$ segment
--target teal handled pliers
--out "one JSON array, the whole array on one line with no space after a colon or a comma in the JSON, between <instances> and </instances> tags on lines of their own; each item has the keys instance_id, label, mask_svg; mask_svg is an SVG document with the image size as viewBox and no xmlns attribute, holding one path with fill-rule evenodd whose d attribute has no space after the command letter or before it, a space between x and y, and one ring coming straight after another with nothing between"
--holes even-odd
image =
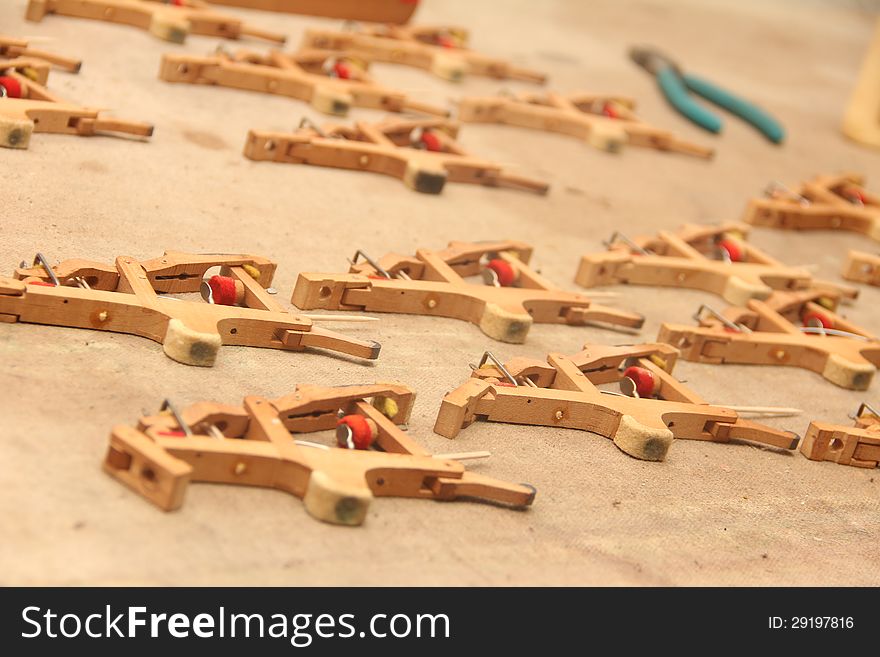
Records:
<instances>
[{"instance_id":1,"label":"teal handled pliers","mask_svg":"<svg viewBox=\"0 0 880 657\"><path fill-rule=\"evenodd\" d=\"M671 59L651 48L639 47L630 50L630 59L656 77L661 90L667 100L675 109L697 125L713 133L720 133L723 123L719 117L696 102L688 92L691 91L738 116L755 127L768 139L774 143L781 143L784 138L784 129L778 121L758 107L724 90L702 78L683 72Z\"/></svg>"}]
</instances>

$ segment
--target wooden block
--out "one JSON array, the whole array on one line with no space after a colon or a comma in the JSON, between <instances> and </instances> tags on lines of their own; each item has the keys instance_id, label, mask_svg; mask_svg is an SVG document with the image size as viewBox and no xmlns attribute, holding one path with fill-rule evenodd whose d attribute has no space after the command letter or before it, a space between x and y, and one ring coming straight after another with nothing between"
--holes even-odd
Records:
<instances>
[{"instance_id":1,"label":"wooden block","mask_svg":"<svg viewBox=\"0 0 880 657\"><path fill-rule=\"evenodd\" d=\"M321 471L315 471L310 475L308 486L303 500L305 508L313 517L329 523L355 526L363 524L371 501L373 497L369 489L365 486L346 485L334 480L329 474Z\"/></svg>"},{"instance_id":2,"label":"wooden block","mask_svg":"<svg viewBox=\"0 0 880 657\"><path fill-rule=\"evenodd\" d=\"M171 456L143 434L127 426L121 425L113 429L108 450L103 465L103 470L166 511L177 509L182 505L192 470L188 464Z\"/></svg>"},{"instance_id":3,"label":"wooden block","mask_svg":"<svg viewBox=\"0 0 880 657\"><path fill-rule=\"evenodd\" d=\"M673 432L668 429L664 430L644 425L628 414L620 417L620 424L612 439L615 444L623 451L629 455L642 460L655 461L663 461L673 441Z\"/></svg>"},{"instance_id":4,"label":"wooden block","mask_svg":"<svg viewBox=\"0 0 880 657\"><path fill-rule=\"evenodd\" d=\"M30 140L34 127L34 123L27 119L19 119L2 116L0 116L0 146L18 149L28 149Z\"/></svg>"},{"instance_id":5,"label":"wooden block","mask_svg":"<svg viewBox=\"0 0 880 657\"><path fill-rule=\"evenodd\" d=\"M516 313L508 311L494 303L487 303L485 307L479 323L480 329L487 335L499 341L518 344L524 343L533 322L532 316L527 313Z\"/></svg>"},{"instance_id":6,"label":"wooden block","mask_svg":"<svg viewBox=\"0 0 880 657\"><path fill-rule=\"evenodd\" d=\"M311 105L316 109L324 113L342 117L347 116L353 104L352 94L329 87L323 86L316 86L313 91L311 99Z\"/></svg>"},{"instance_id":7,"label":"wooden block","mask_svg":"<svg viewBox=\"0 0 880 657\"><path fill-rule=\"evenodd\" d=\"M179 15L172 12L155 12L151 18L148 29L149 33L163 40L173 43L181 44L185 42L190 29L189 21Z\"/></svg>"},{"instance_id":8,"label":"wooden block","mask_svg":"<svg viewBox=\"0 0 880 657\"><path fill-rule=\"evenodd\" d=\"M623 127L609 124L597 124L591 127L587 135L587 142L593 147L607 152L616 153L622 151L628 140L628 136Z\"/></svg>"},{"instance_id":9,"label":"wooden block","mask_svg":"<svg viewBox=\"0 0 880 657\"><path fill-rule=\"evenodd\" d=\"M461 57L455 54L438 52L433 55L430 71L442 79L452 82L458 83L462 82L468 72L468 66L466 61Z\"/></svg>"},{"instance_id":10,"label":"wooden block","mask_svg":"<svg viewBox=\"0 0 880 657\"><path fill-rule=\"evenodd\" d=\"M180 319L170 319L163 343L164 352L171 358L182 363L197 366L209 367L214 365L218 351L222 343L220 333L207 333L194 330L188 327Z\"/></svg>"},{"instance_id":11,"label":"wooden block","mask_svg":"<svg viewBox=\"0 0 880 657\"><path fill-rule=\"evenodd\" d=\"M434 163L417 159L410 159L407 163L403 179L404 183L410 188L422 193L431 194L438 194L442 192L448 177L448 173L445 168Z\"/></svg>"}]
</instances>

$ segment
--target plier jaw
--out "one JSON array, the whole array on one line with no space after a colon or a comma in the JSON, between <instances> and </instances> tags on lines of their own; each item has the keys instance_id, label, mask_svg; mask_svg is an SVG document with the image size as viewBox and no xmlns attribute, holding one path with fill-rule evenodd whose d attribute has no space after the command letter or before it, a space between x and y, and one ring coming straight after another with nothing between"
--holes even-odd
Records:
<instances>
[{"instance_id":1,"label":"plier jaw","mask_svg":"<svg viewBox=\"0 0 880 657\"><path fill-rule=\"evenodd\" d=\"M663 69L670 68L680 74L680 70L677 64L670 58L656 49L648 47L634 47L629 50L629 56L632 61L655 77Z\"/></svg>"},{"instance_id":2,"label":"plier jaw","mask_svg":"<svg viewBox=\"0 0 880 657\"><path fill-rule=\"evenodd\" d=\"M695 124L712 133L719 133L723 125L722 119L693 100L691 92L730 112L752 125L773 143L781 143L784 138L784 129L778 121L760 108L746 100L715 85L707 80L685 72L669 57L651 47L635 47L630 49L629 55L632 61L655 77L664 96L676 110Z\"/></svg>"}]
</instances>

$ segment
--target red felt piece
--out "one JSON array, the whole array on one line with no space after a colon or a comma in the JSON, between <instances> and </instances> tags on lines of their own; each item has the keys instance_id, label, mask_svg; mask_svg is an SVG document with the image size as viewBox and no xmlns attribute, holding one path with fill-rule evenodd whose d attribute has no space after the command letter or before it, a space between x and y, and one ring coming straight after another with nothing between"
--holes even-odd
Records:
<instances>
[{"instance_id":1,"label":"red felt piece","mask_svg":"<svg viewBox=\"0 0 880 657\"><path fill-rule=\"evenodd\" d=\"M236 301L236 290L235 281L232 277L216 275L210 278L208 283L212 291L213 300L215 304L228 306L235 305Z\"/></svg>"},{"instance_id":2,"label":"red felt piece","mask_svg":"<svg viewBox=\"0 0 880 657\"><path fill-rule=\"evenodd\" d=\"M642 398L649 398L653 396L654 392L654 387L655 381L653 373L644 368L636 366L630 366L624 370L624 377L629 378L634 381L638 395Z\"/></svg>"},{"instance_id":3,"label":"red felt piece","mask_svg":"<svg viewBox=\"0 0 880 657\"><path fill-rule=\"evenodd\" d=\"M352 440L356 449L365 450L371 446L375 438L367 420L364 416L353 414L344 416L337 421L337 426L344 424L348 426L352 434ZM340 443L340 446L347 447L347 445Z\"/></svg>"},{"instance_id":4,"label":"red felt piece","mask_svg":"<svg viewBox=\"0 0 880 657\"><path fill-rule=\"evenodd\" d=\"M812 326L815 324L810 321L814 320L820 324L823 329L834 329L834 321L827 315L817 311L807 311L802 316L803 326Z\"/></svg>"},{"instance_id":5,"label":"red felt piece","mask_svg":"<svg viewBox=\"0 0 880 657\"><path fill-rule=\"evenodd\" d=\"M5 88L7 97L12 98L22 98L22 90L20 82L16 78L9 76L0 76L0 85Z\"/></svg>"},{"instance_id":6,"label":"red felt piece","mask_svg":"<svg viewBox=\"0 0 880 657\"><path fill-rule=\"evenodd\" d=\"M424 145L426 150L433 152L442 152L442 143L437 135L429 131L424 131L421 137L420 142Z\"/></svg>"},{"instance_id":7,"label":"red felt piece","mask_svg":"<svg viewBox=\"0 0 880 657\"><path fill-rule=\"evenodd\" d=\"M619 118L619 115L611 102L605 102L602 109L602 114L610 118L615 119Z\"/></svg>"},{"instance_id":8,"label":"red felt piece","mask_svg":"<svg viewBox=\"0 0 880 657\"><path fill-rule=\"evenodd\" d=\"M498 278L499 284L503 287L508 287L513 285L516 281L517 277L517 273L513 266L507 261L500 259L491 259L488 264L488 268L494 271Z\"/></svg>"},{"instance_id":9,"label":"red felt piece","mask_svg":"<svg viewBox=\"0 0 880 657\"><path fill-rule=\"evenodd\" d=\"M743 248L737 241L726 237L718 242L718 246L726 251L729 257L732 262L741 262L743 258Z\"/></svg>"}]
</instances>

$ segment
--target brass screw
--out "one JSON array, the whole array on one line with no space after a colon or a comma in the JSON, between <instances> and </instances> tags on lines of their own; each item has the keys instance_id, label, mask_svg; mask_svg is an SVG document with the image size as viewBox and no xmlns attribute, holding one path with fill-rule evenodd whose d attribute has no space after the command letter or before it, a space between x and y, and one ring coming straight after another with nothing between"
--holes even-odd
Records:
<instances>
[{"instance_id":1,"label":"brass screw","mask_svg":"<svg viewBox=\"0 0 880 657\"><path fill-rule=\"evenodd\" d=\"M234 472L235 475L240 475L244 474L247 470L247 466L244 462L240 462L235 465Z\"/></svg>"}]
</instances>

